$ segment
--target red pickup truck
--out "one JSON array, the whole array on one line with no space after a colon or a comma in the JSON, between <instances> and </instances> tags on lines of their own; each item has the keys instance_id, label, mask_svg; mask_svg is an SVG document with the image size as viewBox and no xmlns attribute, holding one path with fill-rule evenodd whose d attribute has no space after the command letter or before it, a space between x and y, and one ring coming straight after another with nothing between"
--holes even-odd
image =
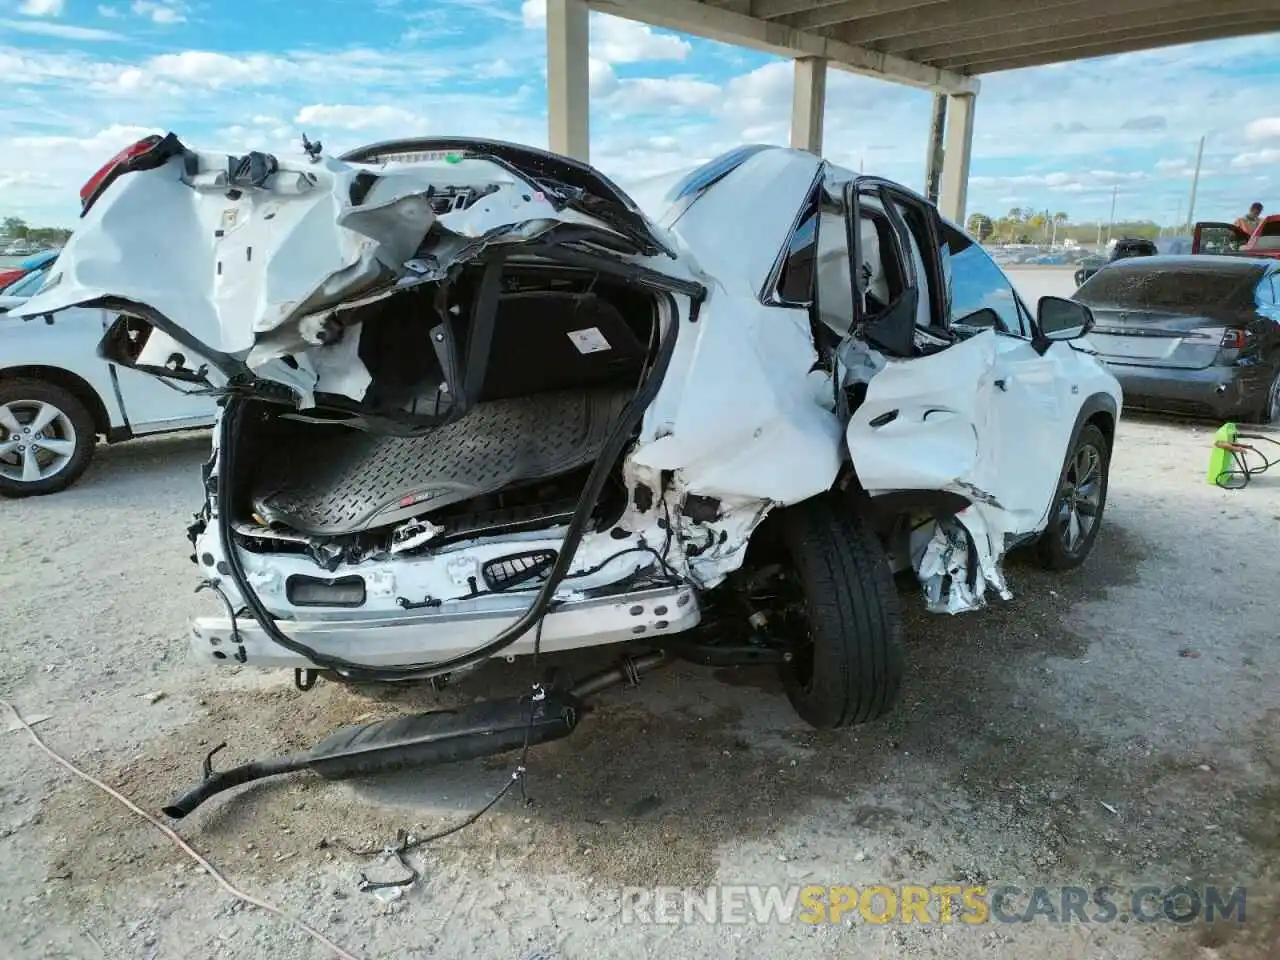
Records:
<instances>
[{"instance_id":1,"label":"red pickup truck","mask_svg":"<svg viewBox=\"0 0 1280 960\"><path fill-rule=\"evenodd\" d=\"M1280 213L1263 217L1251 236L1233 224L1217 222L1198 222L1195 226L1192 249L1192 254L1223 254L1276 259L1280 259Z\"/></svg>"}]
</instances>

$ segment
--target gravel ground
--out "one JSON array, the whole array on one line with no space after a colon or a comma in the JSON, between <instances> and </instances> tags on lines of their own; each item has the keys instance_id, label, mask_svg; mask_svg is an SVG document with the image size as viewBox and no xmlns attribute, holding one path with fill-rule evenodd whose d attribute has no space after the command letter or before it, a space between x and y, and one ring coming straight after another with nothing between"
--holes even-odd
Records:
<instances>
[{"instance_id":1,"label":"gravel ground","mask_svg":"<svg viewBox=\"0 0 1280 960\"><path fill-rule=\"evenodd\" d=\"M531 753L528 807L511 796L476 825L411 857L423 880L391 903L354 889L359 871L386 877L395 866L352 855L332 841L384 844L400 829L433 829L473 811L508 779L509 759L340 785L302 776L267 782L213 802L181 824L181 832L236 882L306 918L362 958L474 957L514 960L540 950L555 958L826 956L1193 958L1247 959L1280 956L1275 866L1280 847L1280 714L1275 576L1280 475L1231 493L1202 482L1212 427L1129 419L1121 425L1106 523L1091 560L1079 571L1053 576L1015 559L1007 567L1015 599L977 615L931 617L907 588L908 672L901 706L886 720L845 732L817 734L798 723L771 673L676 667L604 698L574 737ZM418 688L390 693L325 684L300 694L285 674L197 669L187 659L183 621L200 604L184 535L208 438L192 434L106 448L79 485L55 497L0 505L0 694L16 703L54 747L152 811L198 776L199 756L224 739L223 765L309 744L340 724L515 689L530 678L520 665L491 665L439 697ZM51 763L21 732L0 735L0 931L10 958L314 958L327 954L292 927L236 903L155 831ZM622 885L940 883L1248 885L1247 924L904 924L619 926Z\"/></svg>"}]
</instances>

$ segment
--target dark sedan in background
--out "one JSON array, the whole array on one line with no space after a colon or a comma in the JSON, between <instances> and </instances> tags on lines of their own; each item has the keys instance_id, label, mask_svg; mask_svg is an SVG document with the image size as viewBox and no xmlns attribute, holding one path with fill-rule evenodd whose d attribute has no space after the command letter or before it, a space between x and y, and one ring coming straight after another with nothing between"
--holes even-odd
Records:
<instances>
[{"instance_id":1,"label":"dark sedan in background","mask_svg":"<svg viewBox=\"0 0 1280 960\"><path fill-rule=\"evenodd\" d=\"M1122 383L1126 408L1199 415L1256 422L1280 422L1280 265L1276 261L1228 256L1141 257L1113 262L1089 279L1074 296L1090 307L1097 321L1086 342Z\"/></svg>"}]
</instances>

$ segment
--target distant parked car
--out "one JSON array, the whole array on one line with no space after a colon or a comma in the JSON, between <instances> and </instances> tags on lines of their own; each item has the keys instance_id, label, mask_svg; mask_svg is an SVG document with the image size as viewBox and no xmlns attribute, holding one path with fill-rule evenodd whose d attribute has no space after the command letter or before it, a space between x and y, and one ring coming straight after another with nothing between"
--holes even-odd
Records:
<instances>
[{"instance_id":1,"label":"distant parked car","mask_svg":"<svg viewBox=\"0 0 1280 960\"><path fill-rule=\"evenodd\" d=\"M1083 263L1073 276L1078 288L1107 264L1130 258L1156 256L1160 252L1153 241L1142 238L1123 238L1116 241L1107 259L1098 258L1096 264Z\"/></svg>"},{"instance_id":2,"label":"distant parked car","mask_svg":"<svg viewBox=\"0 0 1280 960\"><path fill-rule=\"evenodd\" d=\"M1092 309L1097 323L1085 339L1122 383L1126 407L1263 422L1280 422L1280 263L1255 258L1197 255L1178 257L1137 258L1111 264L1091 278L1074 296Z\"/></svg>"},{"instance_id":3,"label":"distant parked car","mask_svg":"<svg viewBox=\"0 0 1280 960\"><path fill-rule=\"evenodd\" d=\"M215 403L207 396L187 396L144 373L103 360L96 352L105 332L117 319L112 311L79 307L50 316L23 320L6 315L39 290L57 257L51 257L0 293L0 496L23 496L55 493L73 484L89 465L99 435L114 443L140 435L209 425L214 421ZM129 349L140 353L151 328L141 326L133 332Z\"/></svg>"},{"instance_id":4,"label":"distant parked car","mask_svg":"<svg viewBox=\"0 0 1280 960\"><path fill-rule=\"evenodd\" d=\"M1233 224L1218 222L1198 222L1195 226L1192 248L1192 253L1227 255L1268 258L1280 260L1280 215L1270 215L1262 219L1251 235Z\"/></svg>"},{"instance_id":5,"label":"distant parked car","mask_svg":"<svg viewBox=\"0 0 1280 960\"><path fill-rule=\"evenodd\" d=\"M59 249L52 249L32 256L15 267L0 267L0 294L5 293L7 287L15 283L25 275L50 263L58 257Z\"/></svg>"}]
</instances>

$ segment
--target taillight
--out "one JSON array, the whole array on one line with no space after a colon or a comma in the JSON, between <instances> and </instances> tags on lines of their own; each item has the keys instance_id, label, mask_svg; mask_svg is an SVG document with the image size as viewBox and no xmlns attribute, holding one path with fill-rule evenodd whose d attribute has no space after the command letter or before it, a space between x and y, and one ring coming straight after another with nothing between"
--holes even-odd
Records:
<instances>
[{"instance_id":1,"label":"taillight","mask_svg":"<svg viewBox=\"0 0 1280 960\"><path fill-rule=\"evenodd\" d=\"M1221 349L1243 349L1248 346L1252 339L1251 335L1247 330L1241 329L1228 329L1223 331L1222 337L1220 343Z\"/></svg>"},{"instance_id":2,"label":"taillight","mask_svg":"<svg viewBox=\"0 0 1280 960\"><path fill-rule=\"evenodd\" d=\"M169 133L164 136L152 135L142 139L120 151L98 170L80 189L81 217L85 214L97 199L116 178L123 173L157 167L176 154L186 151L175 135Z\"/></svg>"}]
</instances>

